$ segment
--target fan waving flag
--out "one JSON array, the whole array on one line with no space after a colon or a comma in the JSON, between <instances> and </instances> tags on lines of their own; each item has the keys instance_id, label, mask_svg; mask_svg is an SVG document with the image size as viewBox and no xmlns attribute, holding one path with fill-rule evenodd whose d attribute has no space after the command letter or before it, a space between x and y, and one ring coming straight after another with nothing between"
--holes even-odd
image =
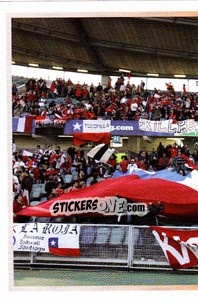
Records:
<instances>
[{"instance_id":1,"label":"fan waving flag","mask_svg":"<svg viewBox=\"0 0 198 300\"><path fill-rule=\"evenodd\" d=\"M110 141L110 130L111 126L110 124L110 120L78 120L73 126L73 144L76 145L81 145L86 143L92 141L96 143L104 143L108 144Z\"/></svg>"},{"instance_id":2,"label":"fan waving flag","mask_svg":"<svg viewBox=\"0 0 198 300\"><path fill-rule=\"evenodd\" d=\"M173 269L183 269L191 267L198 265L198 230L192 230L172 229L155 226L151 226L152 233L153 233L160 245L168 261Z\"/></svg>"},{"instance_id":3,"label":"fan waving flag","mask_svg":"<svg viewBox=\"0 0 198 300\"><path fill-rule=\"evenodd\" d=\"M107 162L110 157L115 151L115 149L112 149L108 148L108 145L104 143L100 144L91 149L87 154L87 156L92 158L97 161L99 161L103 163L107 163Z\"/></svg>"}]
</instances>

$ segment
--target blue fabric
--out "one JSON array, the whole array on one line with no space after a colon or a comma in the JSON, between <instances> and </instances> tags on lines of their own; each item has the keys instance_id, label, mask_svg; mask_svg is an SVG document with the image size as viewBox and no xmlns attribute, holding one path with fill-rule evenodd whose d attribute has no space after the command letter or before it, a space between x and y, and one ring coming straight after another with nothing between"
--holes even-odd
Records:
<instances>
[{"instance_id":1,"label":"blue fabric","mask_svg":"<svg viewBox=\"0 0 198 300\"><path fill-rule=\"evenodd\" d=\"M115 171L112 177L113 178L117 178L128 175L137 175L142 179L158 178L166 180L175 182L176 181L182 181L186 178L191 176L190 174L183 176L176 172L167 170L167 169L154 172L151 172L145 171L141 169L133 169L132 172L126 171L128 172L124 173L118 170Z\"/></svg>"}]
</instances>

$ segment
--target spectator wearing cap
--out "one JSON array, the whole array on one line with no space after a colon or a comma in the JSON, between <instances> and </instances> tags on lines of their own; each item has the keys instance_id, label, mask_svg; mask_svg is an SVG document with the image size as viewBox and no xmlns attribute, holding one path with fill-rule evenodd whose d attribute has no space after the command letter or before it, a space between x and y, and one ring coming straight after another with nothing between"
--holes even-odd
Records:
<instances>
[{"instance_id":1,"label":"spectator wearing cap","mask_svg":"<svg viewBox=\"0 0 198 300\"><path fill-rule=\"evenodd\" d=\"M137 169L138 167L138 165L136 163L134 158L133 157L130 161L129 165L128 166L128 167L129 173L131 169Z\"/></svg>"},{"instance_id":2,"label":"spectator wearing cap","mask_svg":"<svg viewBox=\"0 0 198 300\"><path fill-rule=\"evenodd\" d=\"M38 167L38 174L37 172L38 176L37 178L39 182L37 183L45 183L46 179L46 170L42 164L36 167Z\"/></svg>"}]
</instances>

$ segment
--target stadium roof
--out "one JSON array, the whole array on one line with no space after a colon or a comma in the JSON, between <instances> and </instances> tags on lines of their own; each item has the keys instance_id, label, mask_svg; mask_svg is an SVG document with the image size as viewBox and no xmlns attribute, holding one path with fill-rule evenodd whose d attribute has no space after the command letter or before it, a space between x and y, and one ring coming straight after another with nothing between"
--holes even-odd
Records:
<instances>
[{"instance_id":1,"label":"stadium roof","mask_svg":"<svg viewBox=\"0 0 198 300\"><path fill-rule=\"evenodd\" d=\"M129 70L132 76L145 76L148 74L158 74L162 77L172 77L175 75L186 75L186 78L198 79L198 25L197 18L181 17L160 17L156 18L144 17L131 17L72 18L12 18L12 60L18 65L38 64L42 68L52 69L52 66L57 67L61 67L66 71L70 71L75 72L79 69L88 70L89 73L96 74L114 76L118 76L122 73L128 73ZM119 71L120 68L127 71Z\"/></svg>"}]
</instances>

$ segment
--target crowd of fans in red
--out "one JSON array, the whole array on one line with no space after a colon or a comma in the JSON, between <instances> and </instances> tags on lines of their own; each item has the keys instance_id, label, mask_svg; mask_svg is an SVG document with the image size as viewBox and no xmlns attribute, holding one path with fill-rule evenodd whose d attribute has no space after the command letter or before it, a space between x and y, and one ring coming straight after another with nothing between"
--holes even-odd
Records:
<instances>
[{"instance_id":1,"label":"crowd of fans in red","mask_svg":"<svg viewBox=\"0 0 198 300\"><path fill-rule=\"evenodd\" d=\"M52 115L64 119L96 119L99 117L104 119L123 120L138 120L141 118L153 120L161 120L172 119L176 121L191 119L198 121L198 95L195 93L188 93L184 84L180 95L176 93L171 83L166 83L166 91L162 91L155 89L152 91L145 90L145 84L142 80L138 86L128 83L124 84L124 77L117 78L115 86L111 86L111 80L104 88L100 83L96 86L84 84L75 84L70 80L66 81L59 78L47 87L45 80L41 79L37 80L31 79L27 81L24 93L20 94L15 84L12 87L12 113L13 117L19 117L27 115L43 116ZM198 165L198 148L195 148L192 153L186 145L179 150L176 144L165 147L160 143L157 149L153 149L149 154L145 148L133 157L127 155L122 157L122 161L118 163L116 159L116 153L109 158L108 167L96 162L90 158L86 157L83 147L76 148L72 146L64 151L59 147L54 149L50 146L46 149L42 149L39 145L30 153L17 149L15 143L13 143L13 194L14 200L13 205L14 221L18 223L19 219L17 213L20 209L30 204L34 198L32 194L33 185L39 183L44 184L44 193L39 196L43 197L47 200L60 195L73 189L78 189L88 185L91 185L112 175L114 171L118 169L122 172L127 172L130 167L137 167L146 170L160 170L174 166L177 171L185 175L185 163Z\"/></svg>"},{"instance_id":2,"label":"crowd of fans in red","mask_svg":"<svg viewBox=\"0 0 198 300\"><path fill-rule=\"evenodd\" d=\"M66 81L60 78L52 82L50 86L47 86L46 81L42 79L37 80L33 79L29 79L26 83L25 92L20 95L15 84L13 84L12 91L12 113L13 117L18 117L26 115L44 116L49 115L53 115L63 119L78 119L96 119L99 117L104 119L123 120L137 120L141 119L160 120L172 119L176 121L191 119L198 121L198 97L197 93L190 93L186 91L185 83L181 88L181 93L175 92L173 85L170 83L165 83L165 91L161 91L155 88L152 92L145 89L145 84L143 80L136 86L129 81L125 84L125 78L121 76L117 80L114 86L111 85L111 79L105 87L99 83L98 86L83 84L75 84L69 79ZM62 100L57 102L57 97Z\"/></svg>"},{"instance_id":3,"label":"crowd of fans in red","mask_svg":"<svg viewBox=\"0 0 198 300\"><path fill-rule=\"evenodd\" d=\"M179 148L175 143L166 147L160 142L157 148L149 152L144 148L136 155L123 155L122 160L118 162L116 156L116 152L111 156L105 165L92 159L87 156L83 146L76 148L72 146L63 151L59 146L54 149L50 146L45 149L41 149L40 144L32 151L17 149L15 143L13 143L13 194L14 200L13 205L14 219L15 223L19 217L16 214L18 210L28 205L35 199L32 193L34 184L42 183L44 187L42 194L39 195L39 201L43 197L47 200L68 192L74 189L79 189L96 183L106 178L111 177L114 172L118 170L124 173L133 168L139 168L145 170L152 170L156 171L174 167L179 174L186 175L187 171L185 164L191 165L198 168L198 147L192 153L187 145L183 147Z\"/></svg>"}]
</instances>

